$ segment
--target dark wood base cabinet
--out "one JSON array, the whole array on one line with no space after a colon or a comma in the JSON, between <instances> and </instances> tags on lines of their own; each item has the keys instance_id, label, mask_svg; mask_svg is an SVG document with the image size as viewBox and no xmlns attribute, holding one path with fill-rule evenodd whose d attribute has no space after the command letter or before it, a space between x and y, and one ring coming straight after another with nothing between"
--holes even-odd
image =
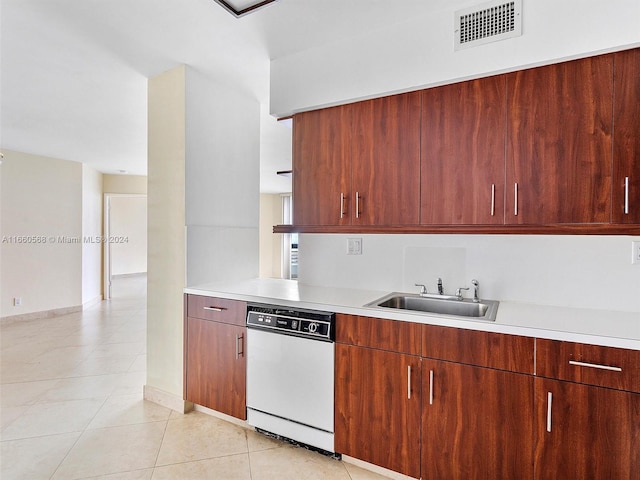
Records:
<instances>
[{"instance_id":1,"label":"dark wood base cabinet","mask_svg":"<svg viewBox=\"0 0 640 480\"><path fill-rule=\"evenodd\" d=\"M341 344L336 344L335 441L336 451L416 478L420 478L420 357Z\"/></svg>"},{"instance_id":2,"label":"dark wood base cabinet","mask_svg":"<svg viewBox=\"0 0 640 480\"><path fill-rule=\"evenodd\" d=\"M245 355L246 337L245 317L247 305L243 302L192 295L186 295L185 300L185 352L184 397L191 402L246 421L246 359Z\"/></svg>"},{"instance_id":3,"label":"dark wood base cabinet","mask_svg":"<svg viewBox=\"0 0 640 480\"><path fill-rule=\"evenodd\" d=\"M531 419L533 415L533 376L442 361L423 359L422 462L422 478L438 480L455 479L531 479L533 474L532 448L533 430Z\"/></svg>"}]
</instances>

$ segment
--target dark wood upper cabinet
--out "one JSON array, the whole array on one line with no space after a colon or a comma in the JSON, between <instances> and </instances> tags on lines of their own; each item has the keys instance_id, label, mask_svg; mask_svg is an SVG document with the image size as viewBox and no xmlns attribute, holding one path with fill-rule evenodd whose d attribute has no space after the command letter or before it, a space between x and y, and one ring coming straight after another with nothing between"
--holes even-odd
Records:
<instances>
[{"instance_id":1,"label":"dark wood upper cabinet","mask_svg":"<svg viewBox=\"0 0 640 480\"><path fill-rule=\"evenodd\" d=\"M501 75L424 90L422 94L421 189L421 223L455 225L504 224L504 168L506 101L506 77Z\"/></svg>"},{"instance_id":2,"label":"dark wood upper cabinet","mask_svg":"<svg viewBox=\"0 0 640 480\"><path fill-rule=\"evenodd\" d=\"M397 95L361 102L353 105L352 164L353 183L351 191L352 221L353 225L414 225L419 223L420 181L420 91L406 94Z\"/></svg>"},{"instance_id":3,"label":"dark wood upper cabinet","mask_svg":"<svg viewBox=\"0 0 640 480\"><path fill-rule=\"evenodd\" d=\"M614 127L613 160L614 164L613 183L613 222L626 224L635 223L640 223L640 48L614 53Z\"/></svg>"},{"instance_id":4,"label":"dark wood upper cabinet","mask_svg":"<svg viewBox=\"0 0 640 480\"><path fill-rule=\"evenodd\" d=\"M507 75L507 132L506 177L506 224L609 223L611 219L612 136L613 55L604 55L520 71Z\"/></svg>"},{"instance_id":5,"label":"dark wood upper cabinet","mask_svg":"<svg viewBox=\"0 0 640 480\"><path fill-rule=\"evenodd\" d=\"M350 225L349 211L351 182L351 123L352 109L350 105L296 114L294 118L293 131L293 185L294 207L293 220L296 225Z\"/></svg>"}]
</instances>

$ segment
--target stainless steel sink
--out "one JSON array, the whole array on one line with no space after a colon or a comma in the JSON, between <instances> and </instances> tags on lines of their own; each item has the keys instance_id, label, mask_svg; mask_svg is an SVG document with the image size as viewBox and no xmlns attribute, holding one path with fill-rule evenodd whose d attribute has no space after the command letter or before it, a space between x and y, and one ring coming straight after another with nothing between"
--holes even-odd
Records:
<instances>
[{"instance_id":1,"label":"stainless steel sink","mask_svg":"<svg viewBox=\"0 0 640 480\"><path fill-rule=\"evenodd\" d=\"M417 294L411 294L394 292L365 305L365 307L377 307L394 309L399 310L405 310L458 317L465 317L491 321L495 321L499 302L492 300L482 300L479 302L474 302L470 299L456 300L432 298L423 297Z\"/></svg>"}]
</instances>

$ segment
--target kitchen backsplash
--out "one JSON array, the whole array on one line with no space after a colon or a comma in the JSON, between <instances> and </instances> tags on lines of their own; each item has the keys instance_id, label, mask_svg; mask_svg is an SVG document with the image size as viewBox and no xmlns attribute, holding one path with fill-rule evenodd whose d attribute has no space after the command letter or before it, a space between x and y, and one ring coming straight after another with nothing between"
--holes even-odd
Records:
<instances>
[{"instance_id":1,"label":"kitchen backsplash","mask_svg":"<svg viewBox=\"0 0 640 480\"><path fill-rule=\"evenodd\" d=\"M584 308L640 312L640 265L631 265L631 242L640 238L627 236L545 236L523 235L395 235L301 234L299 241L299 282L315 285L391 291L418 292L415 283L426 284L428 291L436 291L437 278L442 277L446 293L454 293L458 287L469 287L472 278L479 280L481 297L491 299ZM362 238L362 255L347 255L349 238Z\"/></svg>"}]
</instances>

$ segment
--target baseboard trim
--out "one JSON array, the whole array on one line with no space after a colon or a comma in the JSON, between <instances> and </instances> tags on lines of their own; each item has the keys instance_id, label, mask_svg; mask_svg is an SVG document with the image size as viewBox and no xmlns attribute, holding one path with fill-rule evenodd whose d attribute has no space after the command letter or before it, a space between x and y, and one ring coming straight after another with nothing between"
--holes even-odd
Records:
<instances>
[{"instance_id":1,"label":"baseboard trim","mask_svg":"<svg viewBox=\"0 0 640 480\"><path fill-rule=\"evenodd\" d=\"M193 403L185 400L180 396L175 395L145 384L143 387L143 395L144 399L183 414L193 410Z\"/></svg>"},{"instance_id":2,"label":"baseboard trim","mask_svg":"<svg viewBox=\"0 0 640 480\"><path fill-rule=\"evenodd\" d=\"M3 324L9 324L18 322L49 318L80 312L83 310L83 305L75 305L77 306L66 307L42 311L19 314L1 317L0 322Z\"/></svg>"},{"instance_id":3,"label":"baseboard trim","mask_svg":"<svg viewBox=\"0 0 640 480\"><path fill-rule=\"evenodd\" d=\"M342 461L383 476L396 480L417 480L412 477L381 467L346 455L342 453Z\"/></svg>"},{"instance_id":4,"label":"baseboard trim","mask_svg":"<svg viewBox=\"0 0 640 480\"><path fill-rule=\"evenodd\" d=\"M212 416L241 427L251 429L255 429L245 421L229 415L211 409L194 403L194 410Z\"/></svg>"},{"instance_id":5,"label":"baseboard trim","mask_svg":"<svg viewBox=\"0 0 640 480\"><path fill-rule=\"evenodd\" d=\"M83 302L82 309L85 310L95 305L100 303L103 299L102 295L99 295L85 302Z\"/></svg>"}]
</instances>

